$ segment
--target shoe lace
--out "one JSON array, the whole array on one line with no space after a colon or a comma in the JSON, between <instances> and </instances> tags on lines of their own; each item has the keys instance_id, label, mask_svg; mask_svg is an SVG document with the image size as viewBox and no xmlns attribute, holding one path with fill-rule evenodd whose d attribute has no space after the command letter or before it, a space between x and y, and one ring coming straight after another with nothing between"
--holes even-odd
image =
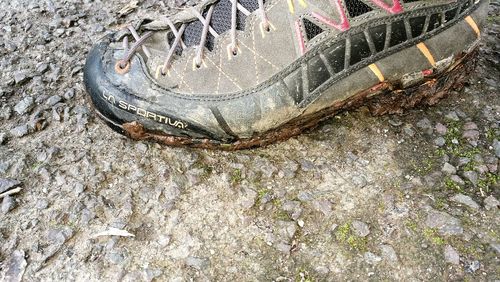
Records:
<instances>
[{"instance_id":1,"label":"shoe lace","mask_svg":"<svg viewBox=\"0 0 500 282\"><path fill-rule=\"evenodd\" d=\"M129 67L130 61L136 52L141 48L146 56L149 58L151 54L147 47L143 45L154 33L151 31L146 32L140 36L134 27L128 26L127 28L135 41L130 47L128 36L124 36L123 41L124 54L121 60L117 64L122 71ZM204 55L207 37L209 32L215 37L219 36L215 30L209 26L210 24L215 3L212 3L208 9L205 18L199 11L192 7L192 12L203 25L200 42L196 49L195 63L196 67L201 67ZM170 19L166 18L165 20L175 38L168 48L168 52L161 69L161 74L165 75L170 67L173 56L180 43L181 50L188 48L182 41L182 37L188 23L182 23L178 30ZM231 43L229 47L231 52L236 56L238 45L236 33L237 23L237 14L238 10L247 16L251 13L246 9L236 0L228 0L232 3L231 10L231 24L230 33ZM268 32L271 27L264 8L264 0L258 0L258 13L261 19L262 28Z\"/></svg>"}]
</instances>

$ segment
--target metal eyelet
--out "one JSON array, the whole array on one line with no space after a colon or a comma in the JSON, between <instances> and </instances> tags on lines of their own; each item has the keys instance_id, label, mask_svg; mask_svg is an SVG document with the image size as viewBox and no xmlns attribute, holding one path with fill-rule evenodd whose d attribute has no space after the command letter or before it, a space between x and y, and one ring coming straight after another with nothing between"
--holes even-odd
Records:
<instances>
[{"instance_id":1,"label":"metal eyelet","mask_svg":"<svg viewBox=\"0 0 500 282\"><path fill-rule=\"evenodd\" d=\"M122 61L120 60L121 61L117 61L115 65L115 72L119 74L123 75L129 72L130 70L131 65L130 62L127 62L123 68L122 64Z\"/></svg>"}]
</instances>

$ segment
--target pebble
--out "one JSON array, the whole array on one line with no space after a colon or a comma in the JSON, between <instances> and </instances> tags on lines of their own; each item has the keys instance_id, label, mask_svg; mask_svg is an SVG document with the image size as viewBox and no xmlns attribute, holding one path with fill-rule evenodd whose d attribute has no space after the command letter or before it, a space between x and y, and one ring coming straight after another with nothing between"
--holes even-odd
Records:
<instances>
[{"instance_id":1,"label":"pebble","mask_svg":"<svg viewBox=\"0 0 500 282\"><path fill-rule=\"evenodd\" d=\"M498 157L496 158L500 158L500 141L498 140L494 140L493 144L492 145L495 152L495 155Z\"/></svg>"},{"instance_id":2,"label":"pebble","mask_svg":"<svg viewBox=\"0 0 500 282\"><path fill-rule=\"evenodd\" d=\"M57 245L61 245L64 243L74 235L73 229L72 229L68 227L64 227L62 228L57 228L49 230L47 235L47 239L51 242Z\"/></svg>"},{"instance_id":3,"label":"pebble","mask_svg":"<svg viewBox=\"0 0 500 282\"><path fill-rule=\"evenodd\" d=\"M457 175L451 175L450 178L453 182L461 186L465 185L465 182Z\"/></svg>"},{"instance_id":4,"label":"pebble","mask_svg":"<svg viewBox=\"0 0 500 282\"><path fill-rule=\"evenodd\" d=\"M382 259L382 258L371 252L365 252L364 255L364 260L369 264L373 264L371 265L378 264Z\"/></svg>"},{"instance_id":5,"label":"pebble","mask_svg":"<svg viewBox=\"0 0 500 282\"><path fill-rule=\"evenodd\" d=\"M34 104L34 100L33 97L29 96L27 97L26 97L17 103L14 107L14 111L18 113L19 115L23 115L27 113L32 109Z\"/></svg>"},{"instance_id":6,"label":"pebble","mask_svg":"<svg viewBox=\"0 0 500 282\"><path fill-rule=\"evenodd\" d=\"M0 145L3 145L7 138L6 137L7 134L3 132L1 133L0 134Z\"/></svg>"},{"instance_id":7,"label":"pebble","mask_svg":"<svg viewBox=\"0 0 500 282\"><path fill-rule=\"evenodd\" d=\"M432 210L428 214L425 223L429 228L436 228L441 235L459 235L463 233L463 228L459 220L445 212Z\"/></svg>"},{"instance_id":8,"label":"pebble","mask_svg":"<svg viewBox=\"0 0 500 282\"><path fill-rule=\"evenodd\" d=\"M365 223L357 220L353 220L351 226L355 235L356 235L360 237L365 237L369 235L370 233L369 226Z\"/></svg>"},{"instance_id":9,"label":"pebble","mask_svg":"<svg viewBox=\"0 0 500 282\"><path fill-rule=\"evenodd\" d=\"M35 207L39 210L43 210L47 208L48 206L49 205L47 200L43 199L39 199L36 204Z\"/></svg>"},{"instance_id":10,"label":"pebble","mask_svg":"<svg viewBox=\"0 0 500 282\"><path fill-rule=\"evenodd\" d=\"M20 185L22 183L14 179L10 179L0 178L0 193L2 193L6 191L16 187Z\"/></svg>"},{"instance_id":11,"label":"pebble","mask_svg":"<svg viewBox=\"0 0 500 282\"><path fill-rule=\"evenodd\" d=\"M473 209L479 209L479 205L474 201L473 202L472 198L466 195L460 194L458 194L454 196L449 199L454 202L460 203L469 207Z\"/></svg>"},{"instance_id":12,"label":"pebble","mask_svg":"<svg viewBox=\"0 0 500 282\"><path fill-rule=\"evenodd\" d=\"M434 144L439 147L440 147L444 146L446 142L444 138L443 137L439 137L434 140Z\"/></svg>"},{"instance_id":13,"label":"pebble","mask_svg":"<svg viewBox=\"0 0 500 282\"><path fill-rule=\"evenodd\" d=\"M451 264L458 265L460 264L460 257L458 253L452 246L448 245L446 245L444 249L444 257L446 262Z\"/></svg>"},{"instance_id":14,"label":"pebble","mask_svg":"<svg viewBox=\"0 0 500 282\"><path fill-rule=\"evenodd\" d=\"M68 100L72 99L75 95L75 90L72 88L69 89L65 92L63 96L64 96L64 99Z\"/></svg>"},{"instance_id":15,"label":"pebble","mask_svg":"<svg viewBox=\"0 0 500 282\"><path fill-rule=\"evenodd\" d=\"M368 183L366 179L363 175L356 175L352 177L352 181L354 185L358 188L364 188Z\"/></svg>"},{"instance_id":16,"label":"pebble","mask_svg":"<svg viewBox=\"0 0 500 282\"><path fill-rule=\"evenodd\" d=\"M455 111L452 111L445 115L445 118L449 120L455 121L459 121L460 119Z\"/></svg>"},{"instance_id":17,"label":"pebble","mask_svg":"<svg viewBox=\"0 0 500 282\"><path fill-rule=\"evenodd\" d=\"M322 212L325 216L329 216L331 214L332 210L332 205L330 201L326 200L316 200L312 202L315 209Z\"/></svg>"},{"instance_id":18,"label":"pebble","mask_svg":"<svg viewBox=\"0 0 500 282\"><path fill-rule=\"evenodd\" d=\"M470 262L465 265L465 272L469 273L473 273L480 269L481 264L480 263L480 262L476 260L471 262Z\"/></svg>"},{"instance_id":19,"label":"pebble","mask_svg":"<svg viewBox=\"0 0 500 282\"><path fill-rule=\"evenodd\" d=\"M398 260L397 254L396 253L394 249L391 245L384 244L380 246L380 248L382 257L391 262L397 262Z\"/></svg>"},{"instance_id":20,"label":"pebble","mask_svg":"<svg viewBox=\"0 0 500 282\"><path fill-rule=\"evenodd\" d=\"M54 95L50 97L46 100L46 104L49 106L53 106L60 102L63 99L58 95Z\"/></svg>"},{"instance_id":21,"label":"pebble","mask_svg":"<svg viewBox=\"0 0 500 282\"><path fill-rule=\"evenodd\" d=\"M491 195L484 199L484 205L486 210L490 210L499 208L500 206L500 202L492 195Z\"/></svg>"},{"instance_id":22,"label":"pebble","mask_svg":"<svg viewBox=\"0 0 500 282\"><path fill-rule=\"evenodd\" d=\"M27 265L27 262L25 258L25 252L21 250L15 250L5 262L2 268L3 268L4 272L3 271L4 276L2 277L3 281L22 281L23 276Z\"/></svg>"},{"instance_id":23,"label":"pebble","mask_svg":"<svg viewBox=\"0 0 500 282\"><path fill-rule=\"evenodd\" d=\"M22 137L28 134L28 125L26 124L24 124L11 129L10 132L11 135L18 138Z\"/></svg>"},{"instance_id":24,"label":"pebble","mask_svg":"<svg viewBox=\"0 0 500 282\"><path fill-rule=\"evenodd\" d=\"M478 140L480 136L480 132L477 130L466 130L462 135L463 138L470 140Z\"/></svg>"},{"instance_id":25,"label":"pebble","mask_svg":"<svg viewBox=\"0 0 500 282\"><path fill-rule=\"evenodd\" d=\"M437 123L435 127L435 129L437 133L437 134L441 135L445 135L447 132L447 127L444 125L440 123Z\"/></svg>"},{"instance_id":26,"label":"pebble","mask_svg":"<svg viewBox=\"0 0 500 282\"><path fill-rule=\"evenodd\" d=\"M468 180L475 186L477 186L478 182L478 174L474 171L466 171L464 172L463 173L463 177Z\"/></svg>"},{"instance_id":27,"label":"pebble","mask_svg":"<svg viewBox=\"0 0 500 282\"><path fill-rule=\"evenodd\" d=\"M2 213L5 214L9 212L13 209L14 209L15 205L15 201L14 201L13 197L7 195L3 198L1 208Z\"/></svg>"},{"instance_id":28,"label":"pebble","mask_svg":"<svg viewBox=\"0 0 500 282\"><path fill-rule=\"evenodd\" d=\"M500 253L500 243L490 243L491 248L497 252L499 255Z\"/></svg>"},{"instance_id":29,"label":"pebble","mask_svg":"<svg viewBox=\"0 0 500 282\"><path fill-rule=\"evenodd\" d=\"M457 173L456 168L452 165L448 163L445 163L442 169L443 172L449 175L452 175Z\"/></svg>"},{"instance_id":30,"label":"pebble","mask_svg":"<svg viewBox=\"0 0 500 282\"><path fill-rule=\"evenodd\" d=\"M427 134L431 134L433 133L433 129L432 124L429 119L425 118L417 122L416 126L421 129Z\"/></svg>"},{"instance_id":31,"label":"pebble","mask_svg":"<svg viewBox=\"0 0 500 282\"><path fill-rule=\"evenodd\" d=\"M192 267L199 270L202 270L209 266L209 260L205 258L201 258L189 256L185 261L187 266Z\"/></svg>"}]
</instances>

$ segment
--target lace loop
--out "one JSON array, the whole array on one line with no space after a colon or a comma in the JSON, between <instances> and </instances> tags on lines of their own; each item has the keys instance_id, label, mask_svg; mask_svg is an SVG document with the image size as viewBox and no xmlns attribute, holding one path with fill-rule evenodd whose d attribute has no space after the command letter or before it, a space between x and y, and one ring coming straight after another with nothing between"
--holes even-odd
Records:
<instances>
[{"instance_id":1,"label":"lace loop","mask_svg":"<svg viewBox=\"0 0 500 282\"><path fill-rule=\"evenodd\" d=\"M127 26L130 33L136 42L129 48L129 40L126 35L123 39L123 43L124 55L121 60L116 65L124 70L130 68L130 61L134 54L141 48L146 56L150 58L151 54L146 46L144 46L145 41L153 35L153 31L149 31L139 36L136 29L131 26ZM196 56L194 60L197 67L201 66L203 62L204 51L208 34L209 33L216 38L220 35L210 26L215 3L212 3L205 17L197 10L192 7L192 11L203 25L200 41L196 51ZM165 75L171 65L171 62L176 49L180 46L181 49L188 49L182 39L187 24L183 22L178 30L174 23L167 17L166 22L170 29L174 37L173 43L168 46L167 55L160 73ZM236 0L228 0L232 3L231 10L231 22L230 35L231 41L230 50L235 56L238 52L237 31L237 16L238 10L246 16L250 15L250 12ZM258 0L258 14L261 18L261 23L264 29L268 32L270 25L264 7L264 0Z\"/></svg>"}]
</instances>

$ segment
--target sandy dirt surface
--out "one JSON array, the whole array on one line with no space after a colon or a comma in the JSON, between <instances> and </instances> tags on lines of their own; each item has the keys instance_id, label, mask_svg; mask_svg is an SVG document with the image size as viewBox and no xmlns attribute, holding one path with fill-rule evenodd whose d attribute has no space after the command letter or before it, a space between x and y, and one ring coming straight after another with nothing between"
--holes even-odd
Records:
<instances>
[{"instance_id":1,"label":"sandy dirt surface","mask_svg":"<svg viewBox=\"0 0 500 282\"><path fill-rule=\"evenodd\" d=\"M464 90L449 97L436 106L409 110L404 115L373 117L364 109L339 115L298 137L266 148L231 153L166 147L151 143L132 141L111 131L94 114L83 87L82 70L86 54L93 43L108 32L149 13L168 13L179 3L167 5L153 1L0 0L0 192L2 196L0 216L0 277L7 281L101 280L106 281L229 281L442 280L493 281L500 279L500 213L499 209L500 107L499 91L500 65L500 3L492 1L476 72L470 74L470 82ZM101 232L118 230L128 236L108 236Z\"/></svg>"}]
</instances>

